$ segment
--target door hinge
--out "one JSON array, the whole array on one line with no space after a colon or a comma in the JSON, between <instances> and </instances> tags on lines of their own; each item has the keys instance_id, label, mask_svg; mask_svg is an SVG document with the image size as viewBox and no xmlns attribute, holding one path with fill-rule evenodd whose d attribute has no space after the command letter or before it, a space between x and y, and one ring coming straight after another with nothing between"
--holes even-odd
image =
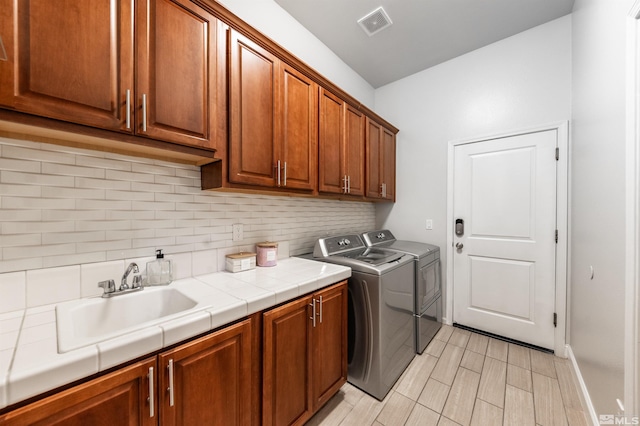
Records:
<instances>
[{"instance_id":1,"label":"door hinge","mask_svg":"<svg viewBox=\"0 0 640 426\"><path fill-rule=\"evenodd\" d=\"M555 230L555 242L557 245L558 241L558 230Z\"/></svg>"},{"instance_id":2,"label":"door hinge","mask_svg":"<svg viewBox=\"0 0 640 426\"><path fill-rule=\"evenodd\" d=\"M555 150L555 157L558 162L559 159L559 147L556 147Z\"/></svg>"},{"instance_id":3,"label":"door hinge","mask_svg":"<svg viewBox=\"0 0 640 426\"><path fill-rule=\"evenodd\" d=\"M554 313L553 316L553 323L554 327L557 327L557 313Z\"/></svg>"}]
</instances>

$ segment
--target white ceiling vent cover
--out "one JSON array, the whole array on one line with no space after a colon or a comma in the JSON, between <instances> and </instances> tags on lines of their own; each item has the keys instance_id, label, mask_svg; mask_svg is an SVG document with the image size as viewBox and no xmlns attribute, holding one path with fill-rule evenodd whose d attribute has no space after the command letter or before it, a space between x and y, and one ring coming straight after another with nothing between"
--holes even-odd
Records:
<instances>
[{"instance_id":1,"label":"white ceiling vent cover","mask_svg":"<svg viewBox=\"0 0 640 426\"><path fill-rule=\"evenodd\" d=\"M392 21L391 20L385 11L382 6L381 6L357 21L358 23L369 36L372 36L382 30L392 25Z\"/></svg>"}]
</instances>

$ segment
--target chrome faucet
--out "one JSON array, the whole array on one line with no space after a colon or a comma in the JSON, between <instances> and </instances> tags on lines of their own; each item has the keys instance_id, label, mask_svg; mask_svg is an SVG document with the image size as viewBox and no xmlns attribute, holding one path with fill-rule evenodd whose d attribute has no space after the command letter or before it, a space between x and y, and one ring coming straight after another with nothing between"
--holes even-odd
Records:
<instances>
[{"instance_id":1,"label":"chrome faucet","mask_svg":"<svg viewBox=\"0 0 640 426\"><path fill-rule=\"evenodd\" d=\"M135 274L139 274L139 268L135 262L130 263L122 277L120 286L119 290L122 291L127 290L131 287L127 284L127 279L128 275L132 272ZM139 275L135 275L134 278L132 285L134 289L135 288L140 286L140 282Z\"/></svg>"},{"instance_id":2,"label":"chrome faucet","mask_svg":"<svg viewBox=\"0 0 640 426\"><path fill-rule=\"evenodd\" d=\"M130 263L121 279L121 285L117 291L115 283L112 279L104 281L98 283L98 287L105 289L102 295L103 298L107 298L140 290L144 288L142 285L142 275L139 274L139 269L137 263ZM132 273L137 274L133 276L131 288L127 283L127 276Z\"/></svg>"}]
</instances>

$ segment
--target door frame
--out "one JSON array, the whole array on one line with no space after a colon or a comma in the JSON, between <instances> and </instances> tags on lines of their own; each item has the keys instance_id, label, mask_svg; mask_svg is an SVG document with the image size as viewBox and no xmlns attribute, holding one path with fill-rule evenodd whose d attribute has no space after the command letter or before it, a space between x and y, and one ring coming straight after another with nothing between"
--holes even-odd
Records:
<instances>
[{"instance_id":1,"label":"door frame","mask_svg":"<svg viewBox=\"0 0 640 426\"><path fill-rule=\"evenodd\" d=\"M566 357L567 325L568 312L567 297L569 270L568 266L569 252L569 234L570 230L568 225L569 207L568 197L569 191L569 121L561 121L528 128L464 139L448 141L447 208L446 224L447 228L446 259L446 296L445 311L443 321L448 324L453 324L453 266L454 246L453 233L454 219L453 215L454 157L456 146L507 137L552 130L557 131L558 138L559 158L556 171L556 221L558 232L558 241L556 247L556 270L555 311L557 315L557 325L555 329L554 348L555 354L561 357Z\"/></svg>"},{"instance_id":2,"label":"door frame","mask_svg":"<svg viewBox=\"0 0 640 426\"><path fill-rule=\"evenodd\" d=\"M624 378L624 410L626 416L636 416L640 414L640 356L639 352L640 326L640 197L638 193L640 187L640 47L640 0L636 0L627 14L626 25L626 94L626 193L625 226L626 230L625 253L625 291Z\"/></svg>"}]
</instances>

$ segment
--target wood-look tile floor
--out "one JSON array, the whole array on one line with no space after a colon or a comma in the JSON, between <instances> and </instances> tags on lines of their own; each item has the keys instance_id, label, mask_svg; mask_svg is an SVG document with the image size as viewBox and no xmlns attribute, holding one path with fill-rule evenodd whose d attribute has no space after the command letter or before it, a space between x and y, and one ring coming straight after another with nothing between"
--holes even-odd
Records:
<instances>
[{"instance_id":1,"label":"wood-look tile floor","mask_svg":"<svg viewBox=\"0 0 640 426\"><path fill-rule=\"evenodd\" d=\"M412 362L383 401L379 401L347 383L306 425L376 426L487 425L522 426L531 425L588 425L579 394L575 385L569 361L552 355L444 325L422 355L416 356Z\"/></svg>"}]
</instances>

